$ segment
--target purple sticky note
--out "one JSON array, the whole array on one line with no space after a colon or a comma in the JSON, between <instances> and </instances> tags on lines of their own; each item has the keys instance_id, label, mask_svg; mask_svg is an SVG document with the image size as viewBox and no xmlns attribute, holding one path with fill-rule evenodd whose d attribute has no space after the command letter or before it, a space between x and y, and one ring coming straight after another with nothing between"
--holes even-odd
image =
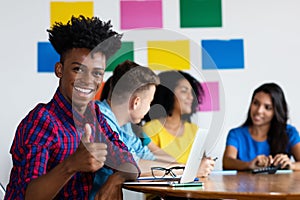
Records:
<instances>
[{"instance_id":1,"label":"purple sticky note","mask_svg":"<svg viewBox=\"0 0 300 200\"><path fill-rule=\"evenodd\" d=\"M120 18L121 24L121 29L125 29L146 28L162 28L162 1L160 0L121 0L120 5L120 12L121 20Z\"/></svg>"},{"instance_id":2,"label":"purple sticky note","mask_svg":"<svg viewBox=\"0 0 300 200\"><path fill-rule=\"evenodd\" d=\"M199 107L198 110L203 111L219 111L219 83L217 82L203 82L205 83L201 83L201 85L204 91L204 95L202 98L202 103Z\"/></svg>"}]
</instances>

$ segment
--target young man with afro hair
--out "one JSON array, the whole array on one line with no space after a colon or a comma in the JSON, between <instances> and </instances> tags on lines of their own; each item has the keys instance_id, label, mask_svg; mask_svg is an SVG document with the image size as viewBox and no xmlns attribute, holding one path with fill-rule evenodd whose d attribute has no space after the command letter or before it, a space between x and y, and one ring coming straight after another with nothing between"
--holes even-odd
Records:
<instances>
[{"instance_id":1,"label":"young man with afro hair","mask_svg":"<svg viewBox=\"0 0 300 200\"><path fill-rule=\"evenodd\" d=\"M12 156L13 166L10 176L10 180L7 186L5 199L87 199L91 191L95 171L103 169L111 169L115 172L108 177L103 177L106 181L101 185L94 199L122 199L122 183L128 179L135 179L139 171L133 158L124 144L108 125L98 107L93 100L102 82L107 60L112 55L121 47L121 35L111 29L110 21L104 22L97 17L87 18L83 16L74 17L66 24L56 23L48 31L51 44L60 56L60 60L55 65L55 74L59 79L59 85L51 101L46 104L39 104L22 120L17 129L10 152Z\"/></svg>"}]
</instances>

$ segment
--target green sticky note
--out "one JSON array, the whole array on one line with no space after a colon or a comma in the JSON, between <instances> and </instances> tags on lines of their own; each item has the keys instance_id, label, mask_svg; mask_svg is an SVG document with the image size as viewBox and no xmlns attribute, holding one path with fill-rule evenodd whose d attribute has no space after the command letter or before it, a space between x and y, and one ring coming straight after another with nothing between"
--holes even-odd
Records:
<instances>
[{"instance_id":1,"label":"green sticky note","mask_svg":"<svg viewBox=\"0 0 300 200\"><path fill-rule=\"evenodd\" d=\"M222 8L221 4L222 4L221 0L180 0L180 25L182 28L195 27L222 27Z\"/></svg>"},{"instance_id":2,"label":"green sticky note","mask_svg":"<svg viewBox=\"0 0 300 200\"><path fill-rule=\"evenodd\" d=\"M122 42L121 48L111 57L109 59L107 63L107 66L106 71L113 71L117 65L126 60L129 60L134 61L134 55L133 42Z\"/></svg>"}]
</instances>

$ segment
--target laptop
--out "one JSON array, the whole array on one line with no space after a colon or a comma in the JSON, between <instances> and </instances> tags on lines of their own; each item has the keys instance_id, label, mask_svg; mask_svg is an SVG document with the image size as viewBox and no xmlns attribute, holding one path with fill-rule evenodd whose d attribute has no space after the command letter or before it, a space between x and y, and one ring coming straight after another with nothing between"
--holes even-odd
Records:
<instances>
[{"instance_id":1,"label":"laptop","mask_svg":"<svg viewBox=\"0 0 300 200\"><path fill-rule=\"evenodd\" d=\"M197 132L187 161L185 168L181 177L170 178L170 177L163 178L143 177L139 177L136 181L132 181L124 182L124 185L137 185L152 186L156 185L161 186L171 186L175 187L182 186L201 186L204 184L201 182L197 181L196 177L204 151L204 146L205 140L207 136L207 130L198 128Z\"/></svg>"}]
</instances>

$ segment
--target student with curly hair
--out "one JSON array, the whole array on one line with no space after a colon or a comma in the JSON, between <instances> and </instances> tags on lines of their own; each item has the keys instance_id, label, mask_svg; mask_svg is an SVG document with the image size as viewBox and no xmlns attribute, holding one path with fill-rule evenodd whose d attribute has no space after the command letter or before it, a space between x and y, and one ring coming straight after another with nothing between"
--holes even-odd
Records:
<instances>
[{"instance_id":1,"label":"student with curly hair","mask_svg":"<svg viewBox=\"0 0 300 200\"><path fill-rule=\"evenodd\" d=\"M288 109L284 94L281 88L275 83L265 83L257 88L253 93L246 121L239 127L231 129L227 137L226 146L223 158L223 169L245 170L249 170L272 165L281 165L281 168L288 168L294 170L300 170L300 139L298 131L294 126L287 124L288 116ZM292 162L291 157L292 155L296 162Z\"/></svg>"},{"instance_id":2,"label":"student with curly hair","mask_svg":"<svg viewBox=\"0 0 300 200\"><path fill-rule=\"evenodd\" d=\"M103 22L98 17L87 18L83 16L73 17L67 24L55 23L51 29L47 30L49 34L49 40L60 56L60 60L55 65L55 74L59 79L59 84L52 100L46 104L39 104L22 120L17 129L10 152L12 156L13 166L10 176L10 180L7 186L5 199L88 199L94 178L94 172L100 169L112 169L114 174L108 177L102 177L105 181L98 190L95 199L122 199L122 183L129 178L136 178L138 171L135 161L125 145L119 138L117 134L111 130L99 108L92 100L99 89L103 78L107 59L121 47L121 35L112 30L110 22Z\"/></svg>"},{"instance_id":3,"label":"student with curly hair","mask_svg":"<svg viewBox=\"0 0 300 200\"><path fill-rule=\"evenodd\" d=\"M200 84L195 78L186 72L171 70L162 72L158 75L161 83L157 87L152 104L153 107L145 117L146 122L143 128L145 132L151 139L151 142L147 145L152 152L162 149L171 156L179 163L186 164L196 133L199 127L194 123L191 122L191 115L196 112L198 106L201 102L201 98L204 93ZM212 159L207 157L203 157L198 172L198 177L204 177L210 174L214 167L215 161Z\"/></svg>"}]
</instances>

